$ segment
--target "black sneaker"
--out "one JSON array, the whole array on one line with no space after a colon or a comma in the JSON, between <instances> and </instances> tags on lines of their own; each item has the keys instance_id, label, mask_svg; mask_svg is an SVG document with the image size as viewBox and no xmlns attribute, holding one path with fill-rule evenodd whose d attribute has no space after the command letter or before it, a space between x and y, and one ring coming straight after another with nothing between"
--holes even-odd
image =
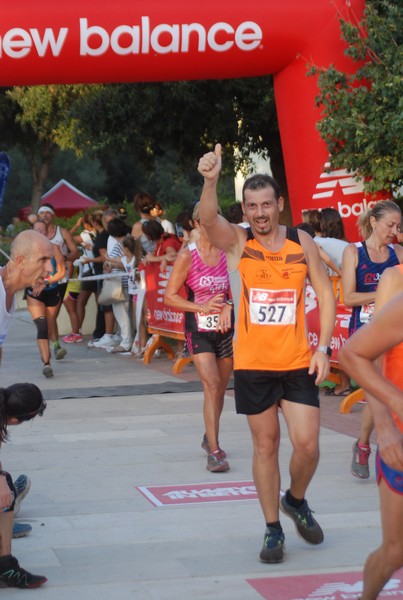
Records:
<instances>
[{"instance_id":1,"label":"black sneaker","mask_svg":"<svg viewBox=\"0 0 403 600\"><path fill-rule=\"evenodd\" d=\"M260 561L266 563L278 563L283 561L285 550L285 540L284 533L276 528L266 527L262 549L260 553Z\"/></svg>"},{"instance_id":2,"label":"black sneaker","mask_svg":"<svg viewBox=\"0 0 403 600\"><path fill-rule=\"evenodd\" d=\"M324 538L323 531L313 516L313 515L305 499L300 508L297 509L289 504L286 499L286 494L284 494L280 501L280 508L282 512L291 518L294 522L297 532L304 541L311 544L319 544L323 542Z\"/></svg>"},{"instance_id":3,"label":"black sneaker","mask_svg":"<svg viewBox=\"0 0 403 600\"><path fill-rule=\"evenodd\" d=\"M8 565L4 571L0 571L0 586L5 587L12 587L24 589L35 588L40 586L47 582L47 577L32 574L20 567L17 559L12 556Z\"/></svg>"}]
</instances>

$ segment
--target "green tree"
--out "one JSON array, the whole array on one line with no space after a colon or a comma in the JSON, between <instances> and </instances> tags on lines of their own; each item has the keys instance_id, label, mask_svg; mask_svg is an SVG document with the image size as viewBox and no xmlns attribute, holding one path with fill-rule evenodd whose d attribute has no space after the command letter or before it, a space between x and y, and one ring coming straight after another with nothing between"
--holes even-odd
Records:
<instances>
[{"instance_id":1,"label":"green tree","mask_svg":"<svg viewBox=\"0 0 403 600\"><path fill-rule=\"evenodd\" d=\"M61 179L65 178L98 201L102 198L106 176L99 161L88 155L78 157L71 151L64 151L60 149L66 133L72 127L71 110L78 97L87 91L85 86L50 86L18 87L0 90L0 117L1 149L7 151L11 160L11 167L1 219L4 224L17 214L18 209L31 203L34 211L38 207L42 194Z\"/></svg>"},{"instance_id":2,"label":"green tree","mask_svg":"<svg viewBox=\"0 0 403 600\"><path fill-rule=\"evenodd\" d=\"M28 159L32 176L31 204L34 210L38 208L51 165L59 149L61 140L66 129L70 126L70 108L80 90L80 86L35 86L29 87L19 86L4 91L1 95L0 108L0 125L3 136L3 144L13 147L17 146Z\"/></svg>"},{"instance_id":3,"label":"green tree","mask_svg":"<svg viewBox=\"0 0 403 600\"><path fill-rule=\"evenodd\" d=\"M144 169L144 173L155 173L146 178L151 187L150 191L159 195L162 191L165 198L187 187L194 190L200 189L200 179L196 171L196 159L217 141L224 143L226 154L227 177L232 181L235 171L241 167L246 174L250 168L250 152L260 152L270 157L273 171L286 195L287 189L274 101L272 77L242 79L187 81L155 83L121 84L90 86L74 106L72 124L64 139L65 145L79 153L85 152L88 147L99 157L107 170L111 155L119 158L122 147L133 160L132 171L127 179L130 180L134 170ZM168 169L167 177L157 176L158 165L164 163ZM169 172L173 178L172 185L161 185L168 180ZM121 187L122 182L118 182L117 187ZM175 185L181 180L181 185Z\"/></svg>"},{"instance_id":4,"label":"green tree","mask_svg":"<svg viewBox=\"0 0 403 600\"><path fill-rule=\"evenodd\" d=\"M357 64L358 68L355 74L340 72L332 65L327 71L312 67L309 74L317 74L320 91L317 101L322 110L322 118L318 124L318 129L329 150L332 168L347 168L363 177L366 191L371 193L390 187L395 194L403 183L402 157L403 153L403 6L401 1L383 0L368 0L363 20L358 26L341 20L342 35L348 44L347 53Z\"/></svg>"},{"instance_id":5,"label":"green tree","mask_svg":"<svg viewBox=\"0 0 403 600\"><path fill-rule=\"evenodd\" d=\"M241 167L246 173L250 168L249 154L257 151L270 156L274 173L286 195L286 184L280 144L271 77L242 79L190 81L130 84L17 87L0 96L0 128L4 122L4 115L9 114L7 125L17 132L18 145L29 159L33 177L32 205L37 205L43 192L44 183L50 179L50 167L58 150L73 151L77 157L96 157L105 175L104 190L109 202L118 203L130 198L141 188L147 188L164 202L174 203L183 199L193 200L197 196L201 186L201 179L196 170L197 158L217 141L224 142L226 154L225 164L227 168L226 194L233 197L233 178L235 170ZM9 101L9 110L2 110L2 101Z\"/></svg>"}]
</instances>

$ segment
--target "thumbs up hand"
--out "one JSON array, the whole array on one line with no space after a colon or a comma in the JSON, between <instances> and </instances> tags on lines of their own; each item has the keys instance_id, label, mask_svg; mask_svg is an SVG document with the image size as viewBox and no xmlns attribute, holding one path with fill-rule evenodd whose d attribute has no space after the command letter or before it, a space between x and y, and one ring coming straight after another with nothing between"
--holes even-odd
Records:
<instances>
[{"instance_id":1,"label":"thumbs up hand","mask_svg":"<svg viewBox=\"0 0 403 600\"><path fill-rule=\"evenodd\" d=\"M221 144L216 144L214 152L209 152L205 154L200 158L198 166L198 170L205 180L213 181L218 179L222 164L221 152L222 150Z\"/></svg>"}]
</instances>

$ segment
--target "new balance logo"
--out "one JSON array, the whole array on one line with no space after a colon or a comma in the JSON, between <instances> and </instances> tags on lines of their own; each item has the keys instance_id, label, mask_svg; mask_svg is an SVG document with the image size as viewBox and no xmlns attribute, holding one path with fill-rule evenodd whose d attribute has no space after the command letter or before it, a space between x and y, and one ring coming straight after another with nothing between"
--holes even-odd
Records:
<instances>
[{"instance_id":1,"label":"new balance logo","mask_svg":"<svg viewBox=\"0 0 403 600\"><path fill-rule=\"evenodd\" d=\"M356 177L354 173L348 173L346 169L341 169L329 172L325 171L331 166L328 161L324 166L324 170L320 176L320 181L316 186L317 192L313 194L312 199L328 198L332 197L338 184L342 189L343 195L349 195L361 193L364 191L362 179Z\"/></svg>"},{"instance_id":2,"label":"new balance logo","mask_svg":"<svg viewBox=\"0 0 403 600\"><path fill-rule=\"evenodd\" d=\"M354 173L349 173L344 169L336 170L328 173L324 171L331 165L328 161L324 166L324 170L320 176L320 181L316 186L317 192L312 195L312 199L319 200L326 198L332 198L337 188L341 189L342 195L346 196L355 195L361 195L358 201L351 204L351 200L344 203L337 199L336 206L334 206L338 211L343 219L351 217L357 217L375 204L380 198L376 200L367 200L364 196L364 188L362 178L357 178ZM328 207L331 204L327 203ZM340 192L338 196L340 199Z\"/></svg>"}]
</instances>

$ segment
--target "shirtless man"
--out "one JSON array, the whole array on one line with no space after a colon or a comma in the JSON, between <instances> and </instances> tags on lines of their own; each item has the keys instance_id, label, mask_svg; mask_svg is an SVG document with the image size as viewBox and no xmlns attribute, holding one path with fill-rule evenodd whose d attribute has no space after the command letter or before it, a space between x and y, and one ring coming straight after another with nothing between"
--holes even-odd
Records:
<instances>
[{"instance_id":1,"label":"shirtless man","mask_svg":"<svg viewBox=\"0 0 403 600\"><path fill-rule=\"evenodd\" d=\"M319 397L318 386L326 377L329 371L330 342L335 320L335 303L332 289L315 244L309 234L279 225L279 219L284 203L275 180L267 175L254 175L244 183L242 207L250 227L246 229L230 223L218 214L217 185L221 168L221 147L218 143L213 151L200 158L198 170L205 177L200 206L200 217L211 243L226 253L235 307L234 372L236 411L247 415L254 445L253 476L266 524L263 547L259 557L261 561L271 563L282 562L284 552L284 536L279 519L279 508L293 520L300 536L308 543L321 544L324 533L314 518L305 498L305 494L319 461ZM320 336L318 349L312 354L306 337L304 291L307 276L316 292L320 311ZM279 502L280 480L278 457L280 438L279 407L285 419L293 448L290 466L291 486Z\"/></svg>"}]
</instances>

